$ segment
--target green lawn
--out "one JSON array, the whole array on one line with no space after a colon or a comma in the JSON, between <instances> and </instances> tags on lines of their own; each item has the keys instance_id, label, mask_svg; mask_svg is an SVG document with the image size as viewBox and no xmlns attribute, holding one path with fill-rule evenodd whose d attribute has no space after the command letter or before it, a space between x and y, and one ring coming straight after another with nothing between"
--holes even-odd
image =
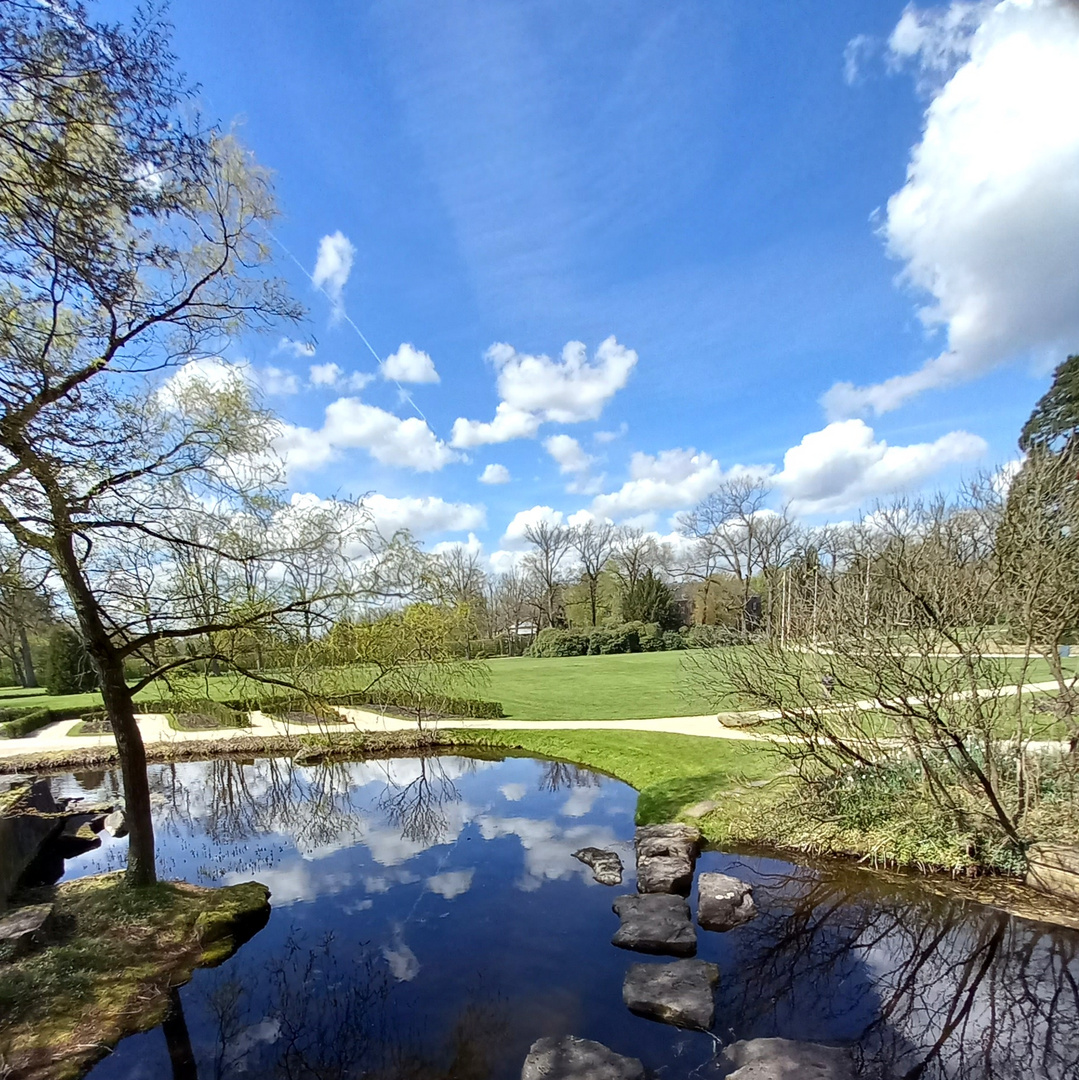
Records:
<instances>
[{"instance_id":1,"label":"green lawn","mask_svg":"<svg viewBox=\"0 0 1079 1080\"><path fill-rule=\"evenodd\" d=\"M694 684L692 664L698 652L664 652L557 658L499 658L486 662L491 682L484 688L462 690L462 695L500 701L508 718L519 720L605 720L700 715L739 707L734 700L713 702ZM29 703L59 708L92 708L101 706L97 693L48 697L43 690L0 689L0 707ZM197 692L218 700L242 696L269 696L281 690L239 683L229 676L207 679ZM1030 663L1027 677L1032 683L1051 679L1046 663L1040 660ZM145 689L138 698L145 701L170 697L167 687L161 684ZM334 692L349 690L350 679L337 677ZM1066 670L1075 671L1077 660L1066 661ZM1018 670L1019 661L1007 662Z\"/></svg>"},{"instance_id":2,"label":"green lawn","mask_svg":"<svg viewBox=\"0 0 1079 1080\"><path fill-rule=\"evenodd\" d=\"M638 791L637 821L642 824L675 820L686 808L752 781L771 778L786 766L783 757L759 744L664 733L591 730L556 731L513 730L476 732L478 741L510 750L568 761L593 768L623 780Z\"/></svg>"}]
</instances>

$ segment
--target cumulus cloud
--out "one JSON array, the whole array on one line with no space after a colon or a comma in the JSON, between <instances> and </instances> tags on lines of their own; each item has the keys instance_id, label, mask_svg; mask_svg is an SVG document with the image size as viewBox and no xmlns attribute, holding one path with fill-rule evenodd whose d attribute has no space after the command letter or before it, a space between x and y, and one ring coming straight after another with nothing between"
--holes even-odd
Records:
<instances>
[{"instance_id":1,"label":"cumulus cloud","mask_svg":"<svg viewBox=\"0 0 1079 1080\"><path fill-rule=\"evenodd\" d=\"M381 367L383 378L399 382L416 383L439 383L440 379L432 359L426 352L417 349L409 343L402 343L396 352L392 354L383 361Z\"/></svg>"},{"instance_id":2,"label":"cumulus cloud","mask_svg":"<svg viewBox=\"0 0 1079 1080\"><path fill-rule=\"evenodd\" d=\"M560 525L564 523L564 514L546 505L536 505L529 509L517 512L507 527L501 541L502 548L511 550L526 548L528 543L525 534L528 528L543 522L553 525Z\"/></svg>"},{"instance_id":3,"label":"cumulus cloud","mask_svg":"<svg viewBox=\"0 0 1079 1080\"><path fill-rule=\"evenodd\" d=\"M612 335L602 342L590 362L585 344L577 341L567 343L557 361L545 355L522 354L507 343L496 343L488 349L486 357L497 373L497 390L501 399L494 420L488 423L460 418L454 424L452 445L466 447L534 436L542 422L571 423L597 419L609 399L625 386L638 358L636 352L621 345Z\"/></svg>"},{"instance_id":4,"label":"cumulus cloud","mask_svg":"<svg viewBox=\"0 0 1079 1080\"><path fill-rule=\"evenodd\" d=\"M601 430L594 432L593 438L597 443L604 444L612 442L624 436L628 431L628 423L622 422L616 430Z\"/></svg>"},{"instance_id":5,"label":"cumulus cloud","mask_svg":"<svg viewBox=\"0 0 1079 1080\"><path fill-rule=\"evenodd\" d=\"M936 473L954 464L972 461L984 455L988 448L984 439L964 431L953 431L933 442L891 447L885 440L876 438L873 430L859 418L831 423L822 430L806 434L799 444L785 452L783 469L776 477L776 483L791 500L792 509L797 513L828 513L853 508L869 499L916 487Z\"/></svg>"},{"instance_id":6,"label":"cumulus cloud","mask_svg":"<svg viewBox=\"0 0 1079 1080\"><path fill-rule=\"evenodd\" d=\"M448 502L436 496L394 498L376 493L365 498L364 503L374 522L385 535L405 528L417 536L432 535L445 532L463 532L486 527L486 511L482 505L459 502ZM476 538L470 535L470 541Z\"/></svg>"},{"instance_id":7,"label":"cumulus cloud","mask_svg":"<svg viewBox=\"0 0 1079 1080\"><path fill-rule=\"evenodd\" d=\"M267 395L279 396L296 394L299 390L299 379L295 374L283 369L273 366L268 366L259 370L256 375L259 384Z\"/></svg>"},{"instance_id":8,"label":"cumulus cloud","mask_svg":"<svg viewBox=\"0 0 1079 1080\"><path fill-rule=\"evenodd\" d=\"M301 358L310 358L316 354L316 348L313 343L295 340L283 335L273 352L290 352L294 357Z\"/></svg>"},{"instance_id":9,"label":"cumulus cloud","mask_svg":"<svg viewBox=\"0 0 1079 1080\"><path fill-rule=\"evenodd\" d=\"M577 474L586 473L593 463L594 459L583 450L579 442L573 437L563 434L559 434L549 437L544 443L544 448L559 466L560 474Z\"/></svg>"},{"instance_id":10,"label":"cumulus cloud","mask_svg":"<svg viewBox=\"0 0 1079 1080\"><path fill-rule=\"evenodd\" d=\"M511 475L507 467L498 463L490 463L484 469L478 479L482 483L490 485L499 485L511 482Z\"/></svg>"},{"instance_id":11,"label":"cumulus cloud","mask_svg":"<svg viewBox=\"0 0 1079 1080\"><path fill-rule=\"evenodd\" d=\"M1079 5L1048 0L1004 0L996 5L955 3L939 14L908 7L888 43L893 63L913 67L929 97L921 140L912 151L905 185L889 199L881 230L889 253L904 263L903 281L928 298L918 313L928 330L943 330L947 348L917 370L870 386L836 383L822 399L830 418L891 411L922 392L976 378L1002 363L1023 359L1047 363L1064 355L1079 338L1079 122Z\"/></svg>"},{"instance_id":12,"label":"cumulus cloud","mask_svg":"<svg viewBox=\"0 0 1079 1080\"><path fill-rule=\"evenodd\" d=\"M333 362L328 362L321 364L311 365L309 369L309 381L311 386L315 388L327 388L346 389L356 392L360 391L374 380L374 375L362 372L354 372L347 374L340 366Z\"/></svg>"},{"instance_id":13,"label":"cumulus cloud","mask_svg":"<svg viewBox=\"0 0 1079 1080\"><path fill-rule=\"evenodd\" d=\"M472 869L446 872L428 877L426 881L426 889L431 892L440 895L447 900L451 900L467 892L471 887L475 871Z\"/></svg>"},{"instance_id":14,"label":"cumulus cloud","mask_svg":"<svg viewBox=\"0 0 1079 1080\"><path fill-rule=\"evenodd\" d=\"M275 446L290 473L315 470L337 458L343 449L364 448L379 462L393 466L410 468L420 472L437 471L461 457L437 437L424 420L417 417L401 418L380 408L369 405L354 397L342 397L333 402L326 408L323 426L317 430L283 423Z\"/></svg>"},{"instance_id":15,"label":"cumulus cloud","mask_svg":"<svg viewBox=\"0 0 1079 1080\"><path fill-rule=\"evenodd\" d=\"M342 317L344 313L343 290L351 272L355 255L355 249L351 241L339 230L332 234L324 236L320 240L316 263L312 276L312 281L316 288L322 289L331 301L334 319Z\"/></svg>"},{"instance_id":16,"label":"cumulus cloud","mask_svg":"<svg viewBox=\"0 0 1079 1080\"><path fill-rule=\"evenodd\" d=\"M534 437L542 421L537 415L517 409L503 402L497 406L494 419L490 422L484 422L459 418L455 420L452 430L451 444L456 447L468 448L481 445L502 443L516 439Z\"/></svg>"},{"instance_id":17,"label":"cumulus cloud","mask_svg":"<svg viewBox=\"0 0 1079 1080\"><path fill-rule=\"evenodd\" d=\"M662 451L656 455L637 452L632 455L630 466L630 479L616 492L598 495L593 501L592 508L599 515L619 520L650 512L683 508L694 505L719 487L725 476L718 461L709 454L689 449L678 448Z\"/></svg>"}]
</instances>

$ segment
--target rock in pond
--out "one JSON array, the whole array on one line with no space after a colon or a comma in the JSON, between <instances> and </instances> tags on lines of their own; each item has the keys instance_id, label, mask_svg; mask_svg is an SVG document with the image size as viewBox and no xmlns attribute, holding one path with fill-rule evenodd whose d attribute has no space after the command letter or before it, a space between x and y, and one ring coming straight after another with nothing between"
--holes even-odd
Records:
<instances>
[{"instance_id":1,"label":"rock in pond","mask_svg":"<svg viewBox=\"0 0 1079 1080\"><path fill-rule=\"evenodd\" d=\"M842 1048L776 1038L759 1038L733 1043L724 1050L724 1057L737 1068L727 1076L727 1080L855 1080L857 1072L850 1053Z\"/></svg>"},{"instance_id":2,"label":"rock in pond","mask_svg":"<svg viewBox=\"0 0 1079 1080\"><path fill-rule=\"evenodd\" d=\"M620 1055L600 1043L572 1036L542 1038L533 1044L523 1066L521 1080L643 1080L645 1074L641 1061Z\"/></svg>"},{"instance_id":3,"label":"rock in pond","mask_svg":"<svg viewBox=\"0 0 1079 1080\"><path fill-rule=\"evenodd\" d=\"M623 922L611 941L616 946L641 952L689 957L695 955L697 946L696 933L691 921L688 903L681 896L665 894L638 894L618 897L614 902L613 909Z\"/></svg>"},{"instance_id":4,"label":"rock in pond","mask_svg":"<svg viewBox=\"0 0 1079 1080\"><path fill-rule=\"evenodd\" d=\"M739 879L719 873L702 873L698 879L698 906L697 921L702 928L714 931L727 931L756 917L756 910L752 895L752 887Z\"/></svg>"},{"instance_id":5,"label":"rock in pond","mask_svg":"<svg viewBox=\"0 0 1079 1080\"><path fill-rule=\"evenodd\" d=\"M622 881L623 866L619 855L613 851L592 847L586 847L573 853L573 857L592 868L594 878L598 883L609 886L619 885Z\"/></svg>"},{"instance_id":6,"label":"rock in pond","mask_svg":"<svg viewBox=\"0 0 1079 1080\"><path fill-rule=\"evenodd\" d=\"M631 965L625 977L623 987L623 1001L634 1013L663 1022L686 1028L709 1029L714 1021L714 990L719 980L719 970L716 964L694 959L685 959L666 964L648 964L642 963Z\"/></svg>"},{"instance_id":7,"label":"rock in pond","mask_svg":"<svg viewBox=\"0 0 1079 1080\"><path fill-rule=\"evenodd\" d=\"M1031 845L1028 854L1028 869L1025 881L1027 886L1067 899L1079 901L1079 845L1040 843Z\"/></svg>"},{"instance_id":8,"label":"rock in pond","mask_svg":"<svg viewBox=\"0 0 1079 1080\"><path fill-rule=\"evenodd\" d=\"M23 956L43 944L53 919L54 907L51 903L26 906L16 909L0 919L0 960L9 960Z\"/></svg>"},{"instance_id":9,"label":"rock in pond","mask_svg":"<svg viewBox=\"0 0 1079 1080\"><path fill-rule=\"evenodd\" d=\"M692 884L693 870L699 850L701 835L699 829L684 825L655 825L638 827L635 842L637 862L638 891L642 893L673 893L688 894Z\"/></svg>"},{"instance_id":10,"label":"rock in pond","mask_svg":"<svg viewBox=\"0 0 1079 1080\"><path fill-rule=\"evenodd\" d=\"M104 830L114 837L121 838L127 835L128 831L128 826L125 814L123 810L117 809L111 813L105 818L104 825Z\"/></svg>"}]
</instances>

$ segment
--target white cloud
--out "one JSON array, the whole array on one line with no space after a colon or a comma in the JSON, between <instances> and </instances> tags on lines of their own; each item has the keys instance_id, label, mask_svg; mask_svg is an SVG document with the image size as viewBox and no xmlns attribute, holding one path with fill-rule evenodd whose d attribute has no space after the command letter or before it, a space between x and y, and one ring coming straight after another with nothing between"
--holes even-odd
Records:
<instances>
[{"instance_id":1,"label":"white cloud","mask_svg":"<svg viewBox=\"0 0 1079 1080\"><path fill-rule=\"evenodd\" d=\"M937 85L926 110L922 138L912 152L905 185L889 199L882 230L889 253L904 262L903 281L928 298L919 313L928 330L944 330L947 348L916 371L869 386L836 383L822 399L830 418L893 410L922 392L976 378L1002 363L1029 358L1047 365L1063 357L1079 338L1079 119L1079 5L1048 0L1005 0L995 5L954 3L936 16L908 7L889 42L893 62L913 64L922 81Z\"/></svg>"},{"instance_id":2,"label":"white cloud","mask_svg":"<svg viewBox=\"0 0 1079 1080\"><path fill-rule=\"evenodd\" d=\"M459 418L454 424L453 445L465 447L533 436L542 422L572 423L598 419L607 401L625 385L638 359L636 352L621 346L612 335L601 343L590 363L585 345L576 341L567 342L558 361L544 355L521 354L507 343L496 343L488 349L486 357L497 373L497 388L501 400L493 422L485 423Z\"/></svg>"},{"instance_id":3,"label":"white cloud","mask_svg":"<svg viewBox=\"0 0 1079 1080\"><path fill-rule=\"evenodd\" d=\"M332 388L345 389L355 392L359 392L376 379L373 374L361 372L354 372L347 374L340 366L333 362L328 362L321 364L311 365L309 369L309 381L311 386L317 388Z\"/></svg>"},{"instance_id":4,"label":"white cloud","mask_svg":"<svg viewBox=\"0 0 1079 1080\"><path fill-rule=\"evenodd\" d=\"M594 459L585 452L578 441L573 437L563 434L559 434L550 437L544 442L544 446L548 453L559 465L560 473L565 474L579 474L587 472L592 464Z\"/></svg>"},{"instance_id":5,"label":"white cloud","mask_svg":"<svg viewBox=\"0 0 1079 1080\"><path fill-rule=\"evenodd\" d=\"M564 523L564 514L548 506L538 505L527 510L519 511L513 518L507 527L501 541L502 546L507 549L522 549L528 545L525 534L529 526L536 525L543 521L553 525L560 525Z\"/></svg>"},{"instance_id":6,"label":"white cloud","mask_svg":"<svg viewBox=\"0 0 1079 1080\"><path fill-rule=\"evenodd\" d=\"M354 397L342 397L326 407L323 427L317 430L283 423L275 445L289 472L314 470L336 458L343 449L364 448L380 463L425 472L437 471L461 457L435 435L425 421L417 417L401 418L380 408L369 405Z\"/></svg>"},{"instance_id":7,"label":"white cloud","mask_svg":"<svg viewBox=\"0 0 1079 1080\"><path fill-rule=\"evenodd\" d=\"M158 400L168 408L180 409L187 398L197 396L198 391L204 388L216 393L238 385L251 385L255 380L250 365L246 362L231 363L219 357L203 357L186 361L175 369L157 391Z\"/></svg>"},{"instance_id":8,"label":"white cloud","mask_svg":"<svg viewBox=\"0 0 1079 1080\"><path fill-rule=\"evenodd\" d=\"M335 386L343 374L343 370L335 363L329 362L324 364L311 365L309 371L309 378L312 386L321 387L331 387Z\"/></svg>"},{"instance_id":9,"label":"white cloud","mask_svg":"<svg viewBox=\"0 0 1079 1080\"><path fill-rule=\"evenodd\" d=\"M918 486L934 474L952 465L977 459L987 451L987 444L978 436L962 431L951 432L933 442L891 447L884 439L877 440L872 429L859 418L831 423L823 429L806 435L799 444L785 452L783 471L776 476L776 483L791 500L792 507L796 513L828 513L855 507L867 500Z\"/></svg>"},{"instance_id":10,"label":"white cloud","mask_svg":"<svg viewBox=\"0 0 1079 1080\"><path fill-rule=\"evenodd\" d=\"M502 443L516 439L534 437L542 421L539 416L520 410L502 402L497 406L494 419L489 423L457 417L452 428L451 444L456 447L468 448L480 445Z\"/></svg>"},{"instance_id":11,"label":"white cloud","mask_svg":"<svg viewBox=\"0 0 1079 1080\"><path fill-rule=\"evenodd\" d=\"M442 896L447 900L451 900L467 892L471 887L475 871L471 869L446 872L428 877L426 881L427 890Z\"/></svg>"},{"instance_id":12,"label":"white cloud","mask_svg":"<svg viewBox=\"0 0 1079 1080\"><path fill-rule=\"evenodd\" d=\"M489 463L478 478L481 483L492 485L508 484L511 480L511 476L507 467L501 464L495 463Z\"/></svg>"},{"instance_id":13,"label":"white cloud","mask_svg":"<svg viewBox=\"0 0 1079 1080\"><path fill-rule=\"evenodd\" d=\"M718 461L707 453L678 448L663 451L655 456L639 452L633 453L630 464L630 479L615 493L598 495L593 501L592 508L599 515L617 520L654 511L685 508L693 505L718 488L725 476ZM734 471L746 471L737 466Z\"/></svg>"},{"instance_id":14,"label":"white cloud","mask_svg":"<svg viewBox=\"0 0 1079 1080\"><path fill-rule=\"evenodd\" d=\"M527 787L522 783L513 782L502 785L499 789L503 796L507 801L516 802L524 798L527 793Z\"/></svg>"},{"instance_id":15,"label":"white cloud","mask_svg":"<svg viewBox=\"0 0 1079 1080\"><path fill-rule=\"evenodd\" d=\"M295 340L283 335L273 352L290 352L294 357L301 358L310 358L316 354L316 347L312 343Z\"/></svg>"},{"instance_id":16,"label":"white cloud","mask_svg":"<svg viewBox=\"0 0 1079 1080\"><path fill-rule=\"evenodd\" d=\"M295 374L283 369L272 366L268 366L259 370L256 377L265 394L279 396L296 394L299 390L299 379Z\"/></svg>"},{"instance_id":17,"label":"white cloud","mask_svg":"<svg viewBox=\"0 0 1079 1080\"><path fill-rule=\"evenodd\" d=\"M382 947L382 955L387 962L394 978L399 981L412 981L419 973L421 965L413 950L402 940L400 928L395 933L393 946L387 945Z\"/></svg>"},{"instance_id":18,"label":"white cloud","mask_svg":"<svg viewBox=\"0 0 1079 1080\"><path fill-rule=\"evenodd\" d=\"M321 288L330 299L335 320L344 315L343 290L351 271L355 255L355 248L345 235L339 230L332 234L324 236L320 241L316 263L312 276L312 281L316 288Z\"/></svg>"},{"instance_id":19,"label":"white cloud","mask_svg":"<svg viewBox=\"0 0 1079 1080\"><path fill-rule=\"evenodd\" d=\"M483 528L486 523L486 513L483 506L467 503L447 502L436 496L394 498L376 493L364 498L364 505L381 531L386 534L405 528L417 536L433 535L444 532L460 532Z\"/></svg>"},{"instance_id":20,"label":"white cloud","mask_svg":"<svg viewBox=\"0 0 1079 1080\"><path fill-rule=\"evenodd\" d=\"M622 422L617 430L600 430L593 433L593 439L598 443L603 444L612 442L624 436L628 431L628 423Z\"/></svg>"},{"instance_id":21,"label":"white cloud","mask_svg":"<svg viewBox=\"0 0 1079 1080\"><path fill-rule=\"evenodd\" d=\"M844 66L843 70L845 83L852 86L860 80L863 65L876 49L878 43L868 35L860 34L850 40L844 49L843 58Z\"/></svg>"},{"instance_id":22,"label":"white cloud","mask_svg":"<svg viewBox=\"0 0 1079 1080\"><path fill-rule=\"evenodd\" d=\"M439 383L440 379L432 359L426 352L417 349L409 343L402 343L396 352L387 357L381 366L383 378L399 382L416 383Z\"/></svg>"}]
</instances>

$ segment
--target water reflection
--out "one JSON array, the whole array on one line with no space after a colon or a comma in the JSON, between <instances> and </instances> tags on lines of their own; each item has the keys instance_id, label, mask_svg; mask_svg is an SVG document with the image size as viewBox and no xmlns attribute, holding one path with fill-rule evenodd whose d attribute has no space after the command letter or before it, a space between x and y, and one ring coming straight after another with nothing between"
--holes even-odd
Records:
<instances>
[{"instance_id":1,"label":"water reflection","mask_svg":"<svg viewBox=\"0 0 1079 1080\"><path fill-rule=\"evenodd\" d=\"M628 869L624 889L632 890L633 792L620 783L559 763L428 758L299 766L287 760L229 761L159 767L152 775L163 874L206 883L261 879L273 890L270 924L220 970L198 972L159 1031L129 1039L94 1071L95 1080L202 1076L449 1078L515 1080L530 1043L543 1035L578 1034L639 1058L663 1075L723 1076L713 1035L681 1031L634 1016L621 1005L621 981L632 957L611 946L613 891L597 885L571 853L583 846L616 847ZM851 1045L867 1073L934 1080L1074 1080L1079 1053L1079 935L838 867L818 869L712 852L703 855L698 869L733 873L754 883L760 917L728 934L699 933L699 956L721 966L715 1034L720 1043L767 1035ZM123 844L110 841L68 865L68 873L86 873L122 862ZM73 794L91 778L105 794L115 777L64 779L56 794Z\"/></svg>"}]
</instances>

